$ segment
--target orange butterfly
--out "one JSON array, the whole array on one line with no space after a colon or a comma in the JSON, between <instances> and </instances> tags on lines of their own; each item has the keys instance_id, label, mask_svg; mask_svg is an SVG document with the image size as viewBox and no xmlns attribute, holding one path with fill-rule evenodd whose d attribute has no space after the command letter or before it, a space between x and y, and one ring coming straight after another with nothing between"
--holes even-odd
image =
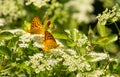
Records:
<instances>
[{"instance_id":1,"label":"orange butterfly","mask_svg":"<svg viewBox=\"0 0 120 77\"><path fill-rule=\"evenodd\" d=\"M44 46L43 50L47 50L51 49L56 48L60 45L58 44L57 44L56 40L54 38L51 33L50 33L47 31L45 31L45 35L43 43Z\"/></svg>"},{"instance_id":2,"label":"orange butterfly","mask_svg":"<svg viewBox=\"0 0 120 77\"><path fill-rule=\"evenodd\" d=\"M39 17L34 17L31 24L30 31L31 34L44 34L45 29L44 28L39 19Z\"/></svg>"}]
</instances>

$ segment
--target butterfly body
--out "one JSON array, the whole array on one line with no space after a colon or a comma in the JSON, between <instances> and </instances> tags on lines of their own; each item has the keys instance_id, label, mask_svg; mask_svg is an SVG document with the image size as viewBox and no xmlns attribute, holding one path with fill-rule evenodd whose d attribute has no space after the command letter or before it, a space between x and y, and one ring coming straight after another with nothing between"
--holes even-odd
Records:
<instances>
[{"instance_id":1,"label":"butterfly body","mask_svg":"<svg viewBox=\"0 0 120 77\"><path fill-rule=\"evenodd\" d=\"M33 18L32 23L30 29L30 33L33 34L44 34L44 30L45 31L43 26L40 22L39 18L38 17L34 17L34 20Z\"/></svg>"},{"instance_id":2,"label":"butterfly body","mask_svg":"<svg viewBox=\"0 0 120 77\"><path fill-rule=\"evenodd\" d=\"M56 41L54 38L51 33L50 33L47 31L45 31L45 37L43 43L44 46L43 50L47 50L59 47L59 43L58 45Z\"/></svg>"}]
</instances>

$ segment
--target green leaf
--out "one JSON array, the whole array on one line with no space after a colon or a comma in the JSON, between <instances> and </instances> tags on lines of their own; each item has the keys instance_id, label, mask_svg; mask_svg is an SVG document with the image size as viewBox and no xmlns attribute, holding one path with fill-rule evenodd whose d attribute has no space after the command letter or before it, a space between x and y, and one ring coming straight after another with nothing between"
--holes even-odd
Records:
<instances>
[{"instance_id":1,"label":"green leaf","mask_svg":"<svg viewBox=\"0 0 120 77\"><path fill-rule=\"evenodd\" d=\"M35 70L33 69L29 66L25 66L27 65L25 63L21 63L23 64L20 64L21 71L23 68L23 70L27 70L26 71L29 76L29 77L33 77L31 76L33 71Z\"/></svg>"},{"instance_id":2,"label":"green leaf","mask_svg":"<svg viewBox=\"0 0 120 77\"><path fill-rule=\"evenodd\" d=\"M55 38L62 39L67 39L68 38L66 33L64 32L53 32L52 34Z\"/></svg>"},{"instance_id":3,"label":"green leaf","mask_svg":"<svg viewBox=\"0 0 120 77\"><path fill-rule=\"evenodd\" d=\"M110 44L116 41L117 41L118 37L117 34L113 34L114 35L110 35L108 38L108 40L106 40L106 44Z\"/></svg>"},{"instance_id":4,"label":"green leaf","mask_svg":"<svg viewBox=\"0 0 120 77\"><path fill-rule=\"evenodd\" d=\"M107 37L103 37L98 39L96 43L95 41L95 44L99 44L104 46L105 45L111 44L112 43L116 41L117 41L118 37L116 34L112 34L114 35L111 35Z\"/></svg>"},{"instance_id":5,"label":"green leaf","mask_svg":"<svg viewBox=\"0 0 120 77\"><path fill-rule=\"evenodd\" d=\"M116 43L112 43L106 46L106 50L112 53L116 53L120 51L119 48L119 47Z\"/></svg>"},{"instance_id":6,"label":"green leaf","mask_svg":"<svg viewBox=\"0 0 120 77\"><path fill-rule=\"evenodd\" d=\"M15 36L11 33L9 32L3 32L1 33L0 34L0 40L9 40Z\"/></svg>"},{"instance_id":7,"label":"green leaf","mask_svg":"<svg viewBox=\"0 0 120 77\"><path fill-rule=\"evenodd\" d=\"M10 57L11 56L11 52L8 47L2 46L0 46L0 54L5 54L9 56Z\"/></svg>"},{"instance_id":8,"label":"green leaf","mask_svg":"<svg viewBox=\"0 0 120 77\"><path fill-rule=\"evenodd\" d=\"M117 58L117 63L120 64L120 57Z\"/></svg>"},{"instance_id":9,"label":"green leaf","mask_svg":"<svg viewBox=\"0 0 120 77\"><path fill-rule=\"evenodd\" d=\"M87 61L91 61L93 59L92 56L89 55L85 57Z\"/></svg>"},{"instance_id":10,"label":"green leaf","mask_svg":"<svg viewBox=\"0 0 120 77\"><path fill-rule=\"evenodd\" d=\"M80 34L78 30L76 29L71 30L73 31L69 31L71 32L71 37L75 40L73 41L77 41L79 37L79 33Z\"/></svg>"},{"instance_id":11,"label":"green leaf","mask_svg":"<svg viewBox=\"0 0 120 77\"><path fill-rule=\"evenodd\" d=\"M69 39L66 41L67 46L74 47L76 45L74 41Z\"/></svg>"},{"instance_id":12,"label":"green leaf","mask_svg":"<svg viewBox=\"0 0 120 77\"><path fill-rule=\"evenodd\" d=\"M20 37L14 37L9 41L8 46L10 50L14 49L17 45L19 38Z\"/></svg>"},{"instance_id":13,"label":"green leaf","mask_svg":"<svg viewBox=\"0 0 120 77\"><path fill-rule=\"evenodd\" d=\"M44 73L40 73L35 76L37 77L46 77ZM47 73L46 74L47 76Z\"/></svg>"},{"instance_id":14,"label":"green leaf","mask_svg":"<svg viewBox=\"0 0 120 77\"><path fill-rule=\"evenodd\" d=\"M97 24L97 28L98 32L102 38L103 37L106 36L106 32L105 25L101 24L103 23L98 22Z\"/></svg>"}]
</instances>

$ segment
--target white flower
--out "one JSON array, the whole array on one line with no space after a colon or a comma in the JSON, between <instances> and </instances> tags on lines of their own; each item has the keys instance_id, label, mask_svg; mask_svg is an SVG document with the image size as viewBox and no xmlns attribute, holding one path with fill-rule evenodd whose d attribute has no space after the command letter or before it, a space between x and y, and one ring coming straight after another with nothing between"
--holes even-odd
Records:
<instances>
[{"instance_id":1,"label":"white flower","mask_svg":"<svg viewBox=\"0 0 120 77\"><path fill-rule=\"evenodd\" d=\"M65 4L65 6L67 9L70 8L75 8L71 10L76 11L78 12L73 13L72 17L73 17L75 20L76 18L79 23L83 22L87 23L91 21L92 19L90 18L93 18L93 15L88 16L88 12L89 13L93 12L93 8L92 3L95 1L93 0L71 0Z\"/></svg>"},{"instance_id":2,"label":"white flower","mask_svg":"<svg viewBox=\"0 0 120 77\"><path fill-rule=\"evenodd\" d=\"M78 73L77 73L76 77L82 77L83 75L81 74L84 74L80 72Z\"/></svg>"},{"instance_id":3,"label":"white flower","mask_svg":"<svg viewBox=\"0 0 120 77\"><path fill-rule=\"evenodd\" d=\"M55 66L57 64L57 60L53 59L49 59L48 61L47 59L48 64L52 66Z\"/></svg>"},{"instance_id":4,"label":"white flower","mask_svg":"<svg viewBox=\"0 0 120 77\"><path fill-rule=\"evenodd\" d=\"M34 47L43 48L44 46L44 45L37 42L34 42L33 45Z\"/></svg>"},{"instance_id":5,"label":"white flower","mask_svg":"<svg viewBox=\"0 0 120 77\"><path fill-rule=\"evenodd\" d=\"M106 21L112 22L112 23L116 21L120 18L120 13L119 15L120 12L119 5L116 4L112 9L113 10L109 10L107 7L106 9L103 13L98 15L97 17L99 22L104 25L108 22Z\"/></svg>"},{"instance_id":6,"label":"white flower","mask_svg":"<svg viewBox=\"0 0 120 77\"><path fill-rule=\"evenodd\" d=\"M58 49L59 47L63 47L65 46L61 43L63 42L61 42L56 39L56 41L59 46Z\"/></svg>"},{"instance_id":7,"label":"white flower","mask_svg":"<svg viewBox=\"0 0 120 77\"><path fill-rule=\"evenodd\" d=\"M41 71L45 71L45 66L46 65L42 64L38 66L35 70L36 73L40 73Z\"/></svg>"},{"instance_id":8,"label":"white flower","mask_svg":"<svg viewBox=\"0 0 120 77\"><path fill-rule=\"evenodd\" d=\"M42 53L38 53L33 56L32 57L32 58L37 59L39 59L43 57L44 55Z\"/></svg>"},{"instance_id":9,"label":"white flower","mask_svg":"<svg viewBox=\"0 0 120 77\"><path fill-rule=\"evenodd\" d=\"M89 55L94 58L90 60L92 61L90 62L94 62L106 59L108 56L108 55L104 53L100 53L92 52L87 55Z\"/></svg>"},{"instance_id":10,"label":"white flower","mask_svg":"<svg viewBox=\"0 0 120 77\"><path fill-rule=\"evenodd\" d=\"M116 77L116 76L109 74L104 77Z\"/></svg>"},{"instance_id":11,"label":"white flower","mask_svg":"<svg viewBox=\"0 0 120 77\"><path fill-rule=\"evenodd\" d=\"M25 34L19 37L19 41L23 43L30 42L30 33L26 33L28 34Z\"/></svg>"},{"instance_id":12,"label":"white flower","mask_svg":"<svg viewBox=\"0 0 120 77\"><path fill-rule=\"evenodd\" d=\"M84 49L87 49L85 50L90 51L90 46L91 46L89 41L86 35L84 34L79 34L79 37L76 43L78 47L82 48L85 47Z\"/></svg>"},{"instance_id":13,"label":"white flower","mask_svg":"<svg viewBox=\"0 0 120 77\"><path fill-rule=\"evenodd\" d=\"M99 77L104 74L104 70L98 70L100 69L96 70L95 70L89 74L89 77Z\"/></svg>"},{"instance_id":14,"label":"white flower","mask_svg":"<svg viewBox=\"0 0 120 77\"><path fill-rule=\"evenodd\" d=\"M86 61L81 61L81 63L77 64L79 70L83 71L84 73L84 70L90 71L91 69L91 65Z\"/></svg>"},{"instance_id":15,"label":"white flower","mask_svg":"<svg viewBox=\"0 0 120 77\"><path fill-rule=\"evenodd\" d=\"M25 43L21 43L20 45L19 43L19 47L24 48L28 48L29 45Z\"/></svg>"},{"instance_id":16,"label":"white flower","mask_svg":"<svg viewBox=\"0 0 120 77\"><path fill-rule=\"evenodd\" d=\"M30 5L32 3L36 6L40 8L43 6L47 6L47 2L51 1L49 0L28 0L30 1L26 2L26 5Z\"/></svg>"},{"instance_id":17,"label":"white flower","mask_svg":"<svg viewBox=\"0 0 120 77\"><path fill-rule=\"evenodd\" d=\"M42 34L32 34L31 37L32 40L35 41L42 42L44 38L44 35Z\"/></svg>"},{"instance_id":18,"label":"white flower","mask_svg":"<svg viewBox=\"0 0 120 77\"><path fill-rule=\"evenodd\" d=\"M78 44L77 42L78 46L82 47L81 46L86 44L88 41L87 35L86 37L83 33L83 36L82 34L78 35L80 36L78 40Z\"/></svg>"},{"instance_id":19,"label":"white flower","mask_svg":"<svg viewBox=\"0 0 120 77\"><path fill-rule=\"evenodd\" d=\"M5 24L13 21L13 20L17 20L19 17L27 15L26 14L26 12L24 8L21 7L23 7L24 3L24 0L8 0L10 1L6 0L0 0L0 16L4 16L5 18ZM22 11L21 9L22 8Z\"/></svg>"},{"instance_id":20,"label":"white flower","mask_svg":"<svg viewBox=\"0 0 120 77\"><path fill-rule=\"evenodd\" d=\"M65 30L66 33L70 34L70 30ZM75 28L75 30L76 30L76 29Z\"/></svg>"},{"instance_id":21,"label":"white flower","mask_svg":"<svg viewBox=\"0 0 120 77\"><path fill-rule=\"evenodd\" d=\"M0 18L0 26L4 26L5 20L2 18Z\"/></svg>"},{"instance_id":22,"label":"white flower","mask_svg":"<svg viewBox=\"0 0 120 77\"><path fill-rule=\"evenodd\" d=\"M75 50L70 49L66 49L66 52L72 55L76 55L77 54Z\"/></svg>"},{"instance_id":23,"label":"white flower","mask_svg":"<svg viewBox=\"0 0 120 77\"><path fill-rule=\"evenodd\" d=\"M76 76L77 77L100 77L101 76L105 74L104 71L105 70L96 69L98 70L95 70L91 72L78 72ZM107 76L105 76L105 77L106 77ZM104 77L104 76L103 76L103 77Z\"/></svg>"},{"instance_id":24,"label":"white flower","mask_svg":"<svg viewBox=\"0 0 120 77\"><path fill-rule=\"evenodd\" d=\"M50 56L48 60L45 58L44 57L46 56L41 53L38 53L32 56L29 56L30 60L25 62L26 65L28 65L34 69L36 73L40 73L42 71L48 70L52 70L52 68L56 65L58 61L55 59L51 59Z\"/></svg>"},{"instance_id":25,"label":"white flower","mask_svg":"<svg viewBox=\"0 0 120 77\"><path fill-rule=\"evenodd\" d=\"M40 34L35 34L31 35L31 41L32 39L34 43L33 44L34 47L43 48L44 46L43 45L44 35Z\"/></svg>"},{"instance_id":26,"label":"white flower","mask_svg":"<svg viewBox=\"0 0 120 77\"><path fill-rule=\"evenodd\" d=\"M81 71L86 71L84 70L90 71L91 69L91 65L86 61L84 57L80 57L76 55L74 56L69 55L65 53L61 56L64 58L63 65L68 67L68 69L70 72L78 70Z\"/></svg>"},{"instance_id":27,"label":"white flower","mask_svg":"<svg viewBox=\"0 0 120 77\"><path fill-rule=\"evenodd\" d=\"M29 61L25 61L25 63L28 67L30 64L30 62Z\"/></svg>"},{"instance_id":28,"label":"white flower","mask_svg":"<svg viewBox=\"0 0 120 77\"><path fill-rule=\"evenodd\" d=\"M28 33L26 34L25 34L19 37L19 39L20 43L18 45L23 48L27 48L29 46L28 42L30 42L30 34Z\"/></svg>"}]
</instances>

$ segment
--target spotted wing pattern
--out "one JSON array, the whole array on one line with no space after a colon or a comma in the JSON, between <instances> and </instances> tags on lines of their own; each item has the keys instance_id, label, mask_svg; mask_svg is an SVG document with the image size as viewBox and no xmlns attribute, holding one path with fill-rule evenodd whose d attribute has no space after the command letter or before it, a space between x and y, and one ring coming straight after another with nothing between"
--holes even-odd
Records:
<instances>
[{"instance_id":1,"label":"spotted wing pattern","mask_svg":"<svg viewBox=\"0 0 120 77\"><path fill-rule=\"evenodd\" d=\"M58 45L56 41L50 32L46 31L45 30L45 35L43 43L44 47L43 50L47 50L51 49L56 48L60 45L59 44Z\"/></svg>"},{"instance_id":2,"label":"spotted wing pattern","mask_svg":"<svg viewBox=\"0 0 120 77\"><path fill-rule=\"evenodd\" d=\"M40 22L39 17L34 17L31 24L30 31L31 34L44 34L44 28L42 24Z\"/></svg>"}]
</instances>

